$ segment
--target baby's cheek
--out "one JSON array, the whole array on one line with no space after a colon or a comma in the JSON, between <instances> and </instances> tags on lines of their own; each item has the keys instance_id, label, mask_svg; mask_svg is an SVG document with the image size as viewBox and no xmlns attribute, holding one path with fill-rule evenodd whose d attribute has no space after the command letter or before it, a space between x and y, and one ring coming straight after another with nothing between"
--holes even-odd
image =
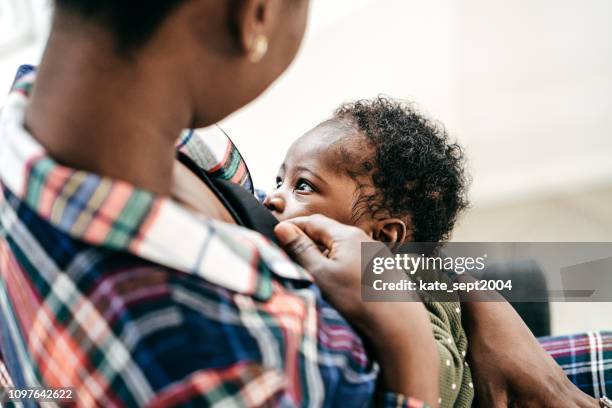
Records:
<instances>
[{"instance_id":1,"label":"baby's cheek","mask_svg":"<svg viewBox=\"0 0 612 408\"><path fill-rule=\"evenodd\" d=\"M310 208L312 213L319 213L335 220L341 223L348 225L355 225L354 221L351 215L350 208L345 208L337 203L322 206L313 207Z\"/></svg>"},{"instance_id":2,"label":"baby's cheek","mask_svg":"<svg viewBox=\"0 0 612 408\"><path fill-rule=\"evenodd\" d=\"M309 206L302 203L296 202L295 201L286 204L284 211L280 214L276 213L275 216L281 221L301 216L311 215L315 213L309 210Z\"/></svg>"},{"instance_id":3,"label":"baby's cheek","mask_svg":"<svg viewBox=\"0 0 612 408\"><path fill-rule=\"evenodd\" d=\"M351 207L349 203L344 203L336 198L331 198L318 195L300 197L300 198L288 204L283 214L286 218L293 218L299 216L306 216L316 214L321 214L344 224L351 225L355 225L352 218ZM291 214L289 217L287 214Z\"/></svg>"}]
</instances>

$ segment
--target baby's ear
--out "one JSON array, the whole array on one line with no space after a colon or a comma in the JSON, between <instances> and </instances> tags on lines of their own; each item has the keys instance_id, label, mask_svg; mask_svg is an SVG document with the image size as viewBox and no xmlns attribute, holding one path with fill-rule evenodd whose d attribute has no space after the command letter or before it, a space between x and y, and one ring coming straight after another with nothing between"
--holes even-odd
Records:
<instances>
[{"instance_id":1,"label":"baby's ear","mask_svg":"<svg viewBox=\"0 0 612 408\"><path fill-rule=\"evenodd\" d=\"M376 221L373 230L373 238L378 241L397 244L402 243L405 241L409 234L405 221L398 218L388 218L386 219Z\"/></svg>"}]
</instances>

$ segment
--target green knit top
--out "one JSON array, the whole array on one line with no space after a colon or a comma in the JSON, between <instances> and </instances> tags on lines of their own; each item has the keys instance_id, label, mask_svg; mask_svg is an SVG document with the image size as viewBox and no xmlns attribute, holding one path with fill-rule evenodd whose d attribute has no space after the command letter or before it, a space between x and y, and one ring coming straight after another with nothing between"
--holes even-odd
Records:
<instances>
[{"instance_id":1,"label":"green knit top","mask_svg":"<svg viewBox=\"0 0 612 408\"><path fill-rule=\"evenodd\" d=\"M471 407L474 391L470 369L466 361L468 344L466 335L461 323L461 307L459 302L424 302L429 314L440 359L440 389L439 402L441 408L452 407Z\"/></svg>"}]
</instances>

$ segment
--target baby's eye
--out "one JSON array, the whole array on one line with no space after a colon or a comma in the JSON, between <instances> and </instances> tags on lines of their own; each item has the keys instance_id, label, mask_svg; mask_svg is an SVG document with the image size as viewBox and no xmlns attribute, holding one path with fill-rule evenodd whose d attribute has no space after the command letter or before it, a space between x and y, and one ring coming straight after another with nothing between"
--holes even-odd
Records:
<instances>
[{"instance_id":1,"label":"baby's eye","mask_svg":"<svg viewBox=\"0 0 612 408\"><path fill-rule=\"evenodd\" d=\"M307 180L303 179L299 179L297 183L296 184L295 190L297 191L304 192L314 192L315 190L313 186Z\"/></svg>"},{"instance_id":2,"label":"baby's eye","mask_svg":"<svg viewBox=\"0 0 612 408\"><path fill-rule=\"evenodd\" d=\"M277 177L275 181L275 188L277 189L281 187L283 181L282 180L280 177Z\"/></svg>"}]
</instances>

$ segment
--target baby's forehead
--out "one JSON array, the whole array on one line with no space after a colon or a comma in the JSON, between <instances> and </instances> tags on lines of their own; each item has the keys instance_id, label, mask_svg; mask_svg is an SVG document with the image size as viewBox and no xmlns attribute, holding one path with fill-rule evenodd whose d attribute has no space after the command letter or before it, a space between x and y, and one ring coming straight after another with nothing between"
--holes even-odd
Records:
<instances>
[{"instance_id":1,"label":"baby's forehead","mask_svg":"<svg viewBox=\"0 0 612 408\"><path fill-rule=\"evenodd\" d=\"M312 160L326 165L330 167L335 168L340 165L344 165L348 162L363 159L365 140L358 130L353 126L338 120L333 119L324 122L309 131L295 141L291 147L288 155L288 159L301 160Z\"/></svg>"},{"instance_id":2,"label":"baby's forehead","mask_svg":"<svg viewBox=\"0 0 612 408\"><path fill-rule=\"evenodd\" d=\"M331 119L321 123L298 138L294 144L303 145L301 144L322 145L331 145L339 143L345 143L356 133L355 129L336 120Z\"/></svg>"}]
</instances>

